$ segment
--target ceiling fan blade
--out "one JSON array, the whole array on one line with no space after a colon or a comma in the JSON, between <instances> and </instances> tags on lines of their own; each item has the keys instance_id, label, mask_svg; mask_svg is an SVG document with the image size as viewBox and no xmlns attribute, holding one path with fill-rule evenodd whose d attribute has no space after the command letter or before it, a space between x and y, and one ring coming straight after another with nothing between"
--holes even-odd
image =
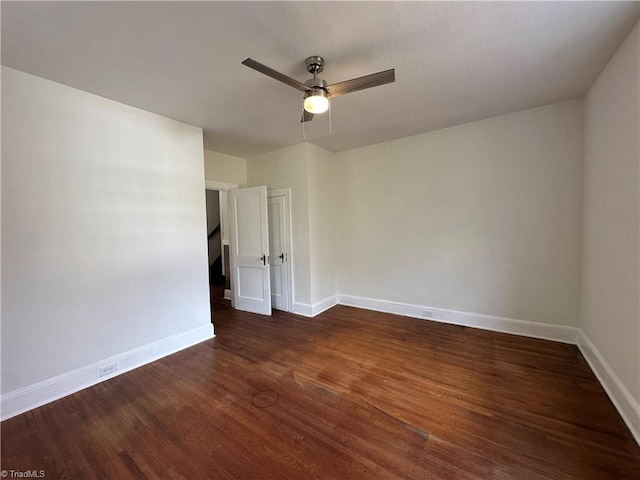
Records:
<instances>
[{"instance_id":1,"label":"ceiling fan blade","mask_svg":"<svg viewBox=\"0 0 640 480\"><path fill-rule=\"evenodd\" d=\"M246 66L266 75L271 77L285 84L304 92L312 90L310 87L288 76L274 70L250 58L248 58L241 63Z\"/></svg>"},{"instance_id":2,"label":"ceiling fan blade","mask_svg":"<svg viewBox=\"0 0 640 480\"><path fill-rule=\"evenodd\" d=\"M307 112L303 107L302 112L302 118L300 119L300 123L309 122L312 120L313 120L313 113L311 113Z\"/></svg>"},{"instance_id":3,"label":"ceiling fan blade","mask_svg":"<svg viewBox=\"0 0 640 480\"><path fill-rule=\"evenodd\" d=\"M303 109L303 114L301 119L301 123L308 122L312 120L314 116L315 115Z\"/></svg>"},{"instance_id":4,"label":"ceiling fan blade","mask_svg":"<svg viewBox=\"0 0 640 480\"><path fill-rule=\"evenodd\" d=\"M388 70L360 77L342 82L327 86L327 90L329 98L369 88L394 82L395 80L395 69Z\"/></svg>"}]
</instances>

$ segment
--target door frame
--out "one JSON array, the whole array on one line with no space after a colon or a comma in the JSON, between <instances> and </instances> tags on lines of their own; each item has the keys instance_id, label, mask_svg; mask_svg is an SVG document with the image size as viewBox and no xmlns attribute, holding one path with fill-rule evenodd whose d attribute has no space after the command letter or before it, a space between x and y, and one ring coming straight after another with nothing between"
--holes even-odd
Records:
<instances>
[{"instance_id":1,"label":"door frame","mask_svg":"<svg viewBox=\"0 0 640 480\"><path fill-rule=\"evenodd\" d=\"M205 179L205 190L212 190L224 192L228 192L230 190L238 188L238 184ZM221 238L223 252L224 250L224 245L229 245L228 231L226 232L227 238L224 238L224 232L221 231ZM224 289L224 299L228 300L232 300L232 293L231 289ZM229 213L227 209L226 215L227 221L229 217ZM221 217L221 229L222 231L222 227L223 220ZM226 272L226 274L231 275L231 272ZM233 286L233 281L229 284Z\"/></svg>"},{"instance_id":2,"label":"door frame","mask_svg":"<svg viewBox=\"0 0 640 480\"><path fill-rule=\"evenodd\" d=\"M291 190L290 186L285 188L271 189L267 189L267 198L280 196L284 196L285 210L285 216L284 220L285 226L285 238L287 250L287 259L286 268L289 281L287 292L288 308L288 312L293 313L295 282L293 271L294 257L294 253L292 237L292 226L291 203Z\"/></svg>"}]
</instances>

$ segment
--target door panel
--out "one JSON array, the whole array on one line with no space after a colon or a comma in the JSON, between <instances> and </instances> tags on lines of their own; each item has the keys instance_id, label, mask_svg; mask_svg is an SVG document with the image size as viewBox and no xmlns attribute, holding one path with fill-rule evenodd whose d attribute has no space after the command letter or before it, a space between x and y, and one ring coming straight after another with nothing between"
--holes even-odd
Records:
<instances>
[{"instance_id":1,"label":"door panel","mask_svg":"<svg viewBox=\"0 0 640 480\"><path fill-rule=\"evenodd\" d=\"M258 300L262 300L263 296L262 290L263 286L262 275L262 268L239 267L241 272L239 276L238 295L243 298Z\"/></svg>"},{"instance_id":2,"label":"door panel","mask_svg":"<svg viewBox=\"0 0 640 480\"><path fill-rule=\"evenodd\" d=\"M266 186L229 190L228 200L230 215L230 256L233 287L233 306L237 309L271 316L270 269L267 259L269 251L269 242L267 212L267 195Z\"/></svg>"},{"instance_id":3,"label":"door panel","mask_svg":"<svg viewBox=\"0 0 640 480\"><path fill-rule=\"evenodd\" d=\"M280 310L289 311L289 291L290 285L289 281L287 264L288 260L288 243L286 233L285 210L285 196L274 196L268 198L269 245L270 249L269 257L270 259L271 300L273 307Z\"/></svg>"},{"instance_id":4,"label":"door panel","mask_svg":"<svg viewBox=\"0 0 640 480\"><path fill-rule=\"evenodd\" d=\"M238 222L236 232L246 233L237 236L238 248L238 255L243 255L248 256L260 253L259 257L263 254L262 245L262 232L254 228L259 225L260 213L261 205L259 192L246 192L246 194L235 195L236 218Z\"/></svg>"}]
</instances>

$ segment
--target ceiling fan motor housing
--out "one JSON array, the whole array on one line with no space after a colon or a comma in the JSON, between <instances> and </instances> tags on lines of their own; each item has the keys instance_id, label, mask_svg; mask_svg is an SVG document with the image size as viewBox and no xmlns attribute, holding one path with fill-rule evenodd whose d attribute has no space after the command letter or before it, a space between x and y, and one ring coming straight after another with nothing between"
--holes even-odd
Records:
<instances>
[{"instance_id":1,"label":"ceiling fan motor housing","mask_svg":"<svg viewBox=\"0 0 640 480\"><path fill-rule=\"evenodd\" d=\"M306 91L304 94L304 99L305 99L311 96L316 96L329 97L326 89L327 85L326 81L322 79L318 78L313 78L306 81L305 85L312 87L312 90Z\"/></svg>"},{"instance_id":2,"label":"ceiling fan motor housing","mask_svg":"<svg viewBox=\"0 0 640 480\"><path fill-rule=\"evenodd\" d=\"M312 91L307 91L306 94L313 94L313 92L319 90L323 90L326 94L327 83L325 80L318 78L311 78L305 82L305 85L312 87Z\"/></svg>"}]
</instances>

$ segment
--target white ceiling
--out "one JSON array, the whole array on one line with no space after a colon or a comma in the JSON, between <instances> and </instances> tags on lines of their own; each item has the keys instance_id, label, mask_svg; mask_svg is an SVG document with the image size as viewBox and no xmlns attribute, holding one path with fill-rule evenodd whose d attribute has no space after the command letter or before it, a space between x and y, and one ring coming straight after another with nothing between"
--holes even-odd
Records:
<instances>
[{"instance_id":1,"label":"white ceiling","mask_svg":"<svg viewBox=\"0 0 640 480\"><path fill-rule=\"evenodd\" d=\"M328 115L320 115L305 126L307 140L333 152L398 138L584 95L640 16L639 2L391 2L2 2L2 64L204 128L206 149L247 157L302 142L301 93L240 64L248 56L301 81L310 77L304 68L304 58L316 54L323 56L327 62L322 76L329 84L395 67L396 83L339 97L332 101L332 139L328 134Z\"/></svg>"}]
</instances>

